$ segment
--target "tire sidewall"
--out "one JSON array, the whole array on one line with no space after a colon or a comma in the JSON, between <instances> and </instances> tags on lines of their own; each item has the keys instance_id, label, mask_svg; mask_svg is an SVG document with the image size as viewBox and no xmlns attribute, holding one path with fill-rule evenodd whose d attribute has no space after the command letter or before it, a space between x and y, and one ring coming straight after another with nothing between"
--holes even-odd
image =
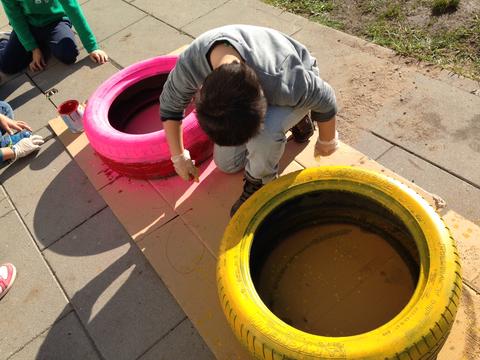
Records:
<instances>
[{"instance_id":1,"label":"tire sidewall","mask_svg":"<svg viewBox=\"0 0 480 360\"><path fill-rule=\"evenodd\" d=\"M146 134L128 134L117 130L111 125L108 117L110 107L117 97L127 88L145 79L156 75L170 73L175 66L178 56L161 56L136 63L126 68L117 73L102 84L92 95L88 101L84 116L84 124L85 132L92 147L102 156L119 163L153 163L163 160L169 160L170 155L164 129ZM206 135L199 129L195 111L191 111L182 121L184 132L184 142L186 147L192 146L193 143L200 141L208 141Z\"/></svg>"},{"instance_id":2,"label":"tire sidewall","mask_svg":"<svg viewBox=\"0 0 480 360\"><path fill-rule=\"evenodd\" d=\"M448 306L453 284L458 282L460 268L455 261L457 256L453 240L443 222L428 203L412 190L396 180L371 171L350 167L331 166L304 170L286 175L264 187L256 193L239 209L227 228L221 245L217 272L221 302L229 301L228 306L233 309L235 323L248 324L248 331L259 343L270 344L275 351L288 357L307 359L330 358L390 358L401 352L427 335ZM266 216L276 207L288 199L303 193L329 187L362 193L378 201L378 192L383 199L379 199L395 213L407 213L408 228L417 227L423 235L423 239L415 239L419 247L421 267L418 285L410 301L400 313L383 326L363 334L340 338L326 337L308 334L292 327L280 320L265 306L255 289L250 276L249 256L255 230ZM232 325L232 310L227 315ZM250 350L255 349L255 345L250 345Z\"/></svg>"}]
</instances>

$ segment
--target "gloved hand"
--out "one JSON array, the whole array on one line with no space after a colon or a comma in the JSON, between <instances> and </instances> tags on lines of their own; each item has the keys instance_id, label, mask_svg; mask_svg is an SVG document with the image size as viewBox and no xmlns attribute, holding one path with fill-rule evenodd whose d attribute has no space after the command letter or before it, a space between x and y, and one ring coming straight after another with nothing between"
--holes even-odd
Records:
<instances>
[{"instance_id":1,"label":"gloved hand","mask_svg":"<svg viewBox=\"0 0 480 360\"><path fill-rule=\"evenodd\" d=\"M39 135L33 135L28 138L24 138L14 145L13 145L12 149L15 155L13 161L26 156L35 151L39 149L44 142L43 138Z\"/></svg>"},{"instance_id":2,"label":"gloved hand","mask_svg":"<svg viewBox=\"0 0 480 360\"><path fill-rule=\"evenodd\" d=\"M184 149L183 154L176 155L171 157L171 161L172 161L176 172L181 178L187 181L192 179L198 182L198 170L195 166L195 162L191 159L190 154L188 150Z\"/></svg>"},{"instance_id":3,"label":"gloved hand","mask_svg":"<svg viewBox=\"0 0 480 360\"><path fill-rule=\"evenodd\" d=\"M318 138L316 144L315 143L314 155L316 159L321 156L326 156L330 155L338 149L338 133L339 132L335 131L335 136L332 140L328 141L323 141Z\"/></svg>"}]
</instances>

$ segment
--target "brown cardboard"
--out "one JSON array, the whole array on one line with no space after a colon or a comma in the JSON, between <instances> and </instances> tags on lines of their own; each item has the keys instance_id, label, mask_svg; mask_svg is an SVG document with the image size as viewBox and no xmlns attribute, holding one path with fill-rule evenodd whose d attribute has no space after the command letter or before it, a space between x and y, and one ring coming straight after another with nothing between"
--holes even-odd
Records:
<instances>
[{"instance_id":1,"label":"brown cardboard","mask_svg":"<svg viewBox=\"0 0 480 360\"><path fill-rule=\"evenodd\" d=\"M49 125L65 146L67 150L80 166L96 190L100 189L120 176L106 165L103 162L89 145L89 143L85 133L75 134L70 132L60 116L49 121Z\"/></svg>"},{"instance_id":2,"label":"brown cardboard","mask_svg":"<svg viewBox=\"0 0 480 360\"><path fill-rule=\"evenodd\" d=\"M131 236L133 240L138 241L147 235L171 220L177 215L164 199L152 186L148 181L135 179L130 179L122 176L98 191Z\"/></svg>"},{"instance_id":3,"label":"brown cardboard","mask_svg":"<svg viewBox=\"0 0 480 360\"><path fill-rule=\"evenodd\" d=\"M233 333L230 329L219 303L217 292L215 271L216 267L216 259L199 239L183 221L181 217L177 217L167 224L144 237L137 244L170 290L215 355L219 359L249 359L248 353L235 338Z\"/></svg>"},{"instance_id":4,"label":"brown cardboard","mask_svg":"<svg viewBox=\"0 0 480 360\"><path fill-rule=\"evenodd\" d=\"M474 286L476 290L480 292L480 227L474 223L464 218L456 212L450 210L442 217L449 228L453 238L457 240L457 245L461 259L463 276L470 285Z\"/></svg>"},{"instance_id":5,"label":"brown cardboard","mask_svg":"<svg viewBox=\"0 0 480 360\"><path fill-rule=\"evenodd\" d=\"M462 297L455 321L450 334L446 342L436 360L480 360L480 294L474 291L468 286L463 287Z\"/></svg>"}]
</instances>

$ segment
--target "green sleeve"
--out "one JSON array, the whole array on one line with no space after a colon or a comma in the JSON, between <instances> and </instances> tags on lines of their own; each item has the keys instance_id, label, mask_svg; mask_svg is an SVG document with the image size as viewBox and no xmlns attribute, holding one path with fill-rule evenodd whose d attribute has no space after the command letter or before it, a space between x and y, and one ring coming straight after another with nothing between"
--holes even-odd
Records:
<instances>
[{"instance_id":1,"label":"green sleeve","mask_svg":"<svg viewBox=\"0 0 480 360\"><path fill-rule=\"evenodd\" d=\"M96 41L95 37L86 20L80 6L76 0L59 0L67 16L76 30L84 46L88 53L90 53L95 50L98 49L98 45Z\"/></svg>"},{"instance_id":2,"label":"green sleeve","mask_svg":"<svg viewBox=\"0 0 480 360\"><path fill-rule=\"evenodd\" d=\"M31 51L39 46L38 45L35 39L30 31L28 23L21 6L17 1L1 0L6 14L12 27L26 51Z\"/></svg>"}]
</instances>

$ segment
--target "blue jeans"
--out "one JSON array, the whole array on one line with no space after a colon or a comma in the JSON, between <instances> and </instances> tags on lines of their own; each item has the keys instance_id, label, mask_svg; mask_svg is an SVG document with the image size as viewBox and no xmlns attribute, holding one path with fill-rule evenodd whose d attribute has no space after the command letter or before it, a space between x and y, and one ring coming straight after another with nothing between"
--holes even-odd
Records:
<instances>
[{"instance_id":1,"label":"blue jeans","mask_svg":"<svg viewBox=\"0 0 480 360\"><path fill-rule=\"evenodd\" d=\"M10 105L6 102L4 101L0 101L0 114L4 115L10 118L10 119L14 119L14 115L13 110ZM4 130L5 129L1 129L3 133Z\"/></svg>"},{"instance_id":2,"label":"blue jeans","mask_svg":"<svg viewBox=\"0 0 480 360\"><path fill-rule=\"evenodd\" d=\"M8 117L11 119L15 118L14 117L13 110L10 105L6 102L4 101L0 101L0 114ZM0 155L0 164L4 163L3 162L3 157L1 153ZM0 129L1 131L1 135L3 135L5 131L4 129Z\"/></svg>"},{"instance_id":3,"label":"blue jeans","mask_svg":"<svg viewBox=\"0 0 480 360\"><path fill-rule=\"evenodd\" d=\"M239 171L244 168L250 176L256 179L261 179L263 184L265 184L275 179L278 173L278 164L285 150L286 138L285 133L299 122L308 113L309 109L273 106L269 106L260 133L255 137L248 141L245 145L229 147L214 145L214 161L218 168L224 172L229 173L234 173Z\"/></svg>"},{"instance_id":4,"label":"blue jeans","mask_svg":"<svg viewBox=\"0 0 480 360\"><path fill-rule=\"evenodd\" d=\"M79 54L74 35L71 28L72 26L69 20L64 19L42 27L29 26L31 32L45 56L50 53L62 62L66 64L73 64ZM7 40L0 41L0 70L7 74L17 73L27 67L32 60L32 55L31 51L26 51L14 30L12 32L10 38Z\"/></svg>"}]
</instances>

